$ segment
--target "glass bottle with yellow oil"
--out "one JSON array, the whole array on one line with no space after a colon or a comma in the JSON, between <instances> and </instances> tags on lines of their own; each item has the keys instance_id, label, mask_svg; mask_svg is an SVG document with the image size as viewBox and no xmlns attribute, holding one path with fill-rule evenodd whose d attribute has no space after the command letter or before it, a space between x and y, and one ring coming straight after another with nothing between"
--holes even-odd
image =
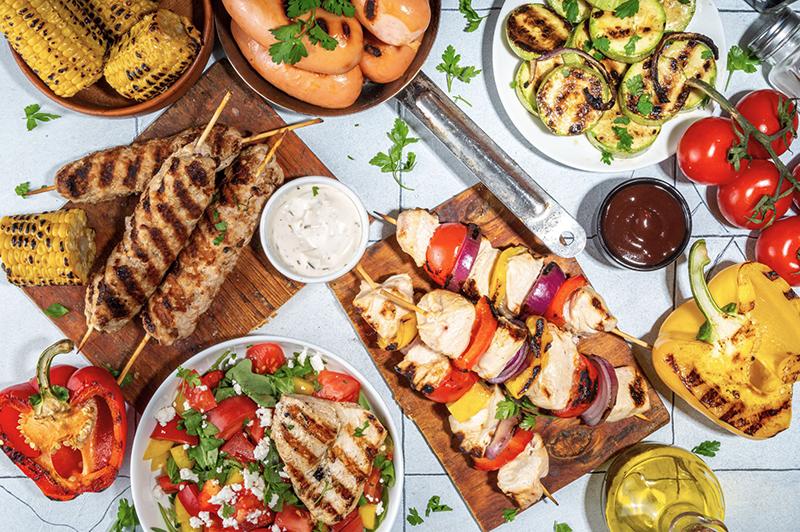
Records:
<instances>
[{"instance_id":1,"label":"glass bottle with yellow oil","mask_svg":"<svg viewBox=\"0 0 800 532\"><path fill-rule=\"evenodd\" d=\"M603 491L606 522L611 532L725 532L723 495L718 481L711 469L697 456L687 451L676 447L652 443L642 443L632 447L619 455L612 464L605 478Z\"/></svg>"}]
</instances>

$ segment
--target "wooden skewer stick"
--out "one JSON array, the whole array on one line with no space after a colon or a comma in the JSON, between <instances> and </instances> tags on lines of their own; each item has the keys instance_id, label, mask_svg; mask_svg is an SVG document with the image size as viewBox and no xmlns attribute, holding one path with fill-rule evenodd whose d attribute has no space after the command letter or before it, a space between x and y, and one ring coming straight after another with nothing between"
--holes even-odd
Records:
<instances>
[{"instance_id":1,"label":"wooden skewer stick","mask_svg":"<svg viewBox=\"0 0 800 532\"><path fill-rule=\"evenodd\" d=\"M260 175L272 159L285 137L287 132L285 130L283 133L270 148L264 159L260 164L255 173L255 175Z\"/></svg>"},{"instance_id":2,"label":"wooden skewer stick","mask_svg":"<svg viewBox=\"0 0 800 532\"><path fill-rule=\"evenodd\" d=\"M373 215L374 214L383 220L388 223L396 226L398 221L394 218L388 215L375 211L373 211Z\"/></svg>"},{"instance_id":3,"label":"wooden skewer stick","mask_svg":"<svg viewBox=\"0 0 800 532\"><path fill-rule=\"evenodd\" d=\"M33 190L28 192L24 194L25 197L39 194L55 190L57 186L53 185L49 185L51 186L43 186L38 189Z\"/></svg>"},{"instance_id":4,"label":"wooden skewer stick","mask_svg":"<svg viewBox=\"0 0 800 532\"><path fill-rule=\"evenodd\" d=\"M544 485L545 484L541 484L542 486L543 491L546 497L552 501L556 506L560 506L558 502Z\"/></svg>"},{"instance_id":5,"label":"wooden skewer stick","mask_svg":"<svg viewBox=\"0 0 800 532\"><path fill-rule=\"evenodd\" d=\"M370 286L372 290L378 289L381 295L403 308L409 311L418 313L424 316L428 315L428 311L417 306L411 301L405 299L388 290L385 289L373 280L360 264L357 264L355 268L357 272Z\"/></svg>"},{"instance_id":6,"label":"wooden skewer stick","mask_svg":"<svg viewBox=\"0 0 800 532\"><path fill-rule=\"evenodd\" d=\"M126 364L120 373L117 379L117 383L121 384L132 367L135 361L141 353L149 341L152 337L148 332L145 335L129 358Z\"/></svg>"},{"instance_id":7,"label":"wooden skewer stick","mask_svg":"<svg viewBox=\"0 0 800 532\"><path fill-rule=\"evenodd\" d=\"M610 332L622 338L630 343L640 346L648 350L652 351L652 346L642 340L622 331L616 328Z\"/></svg>"},{"instance_id":8,"label":"wooden skewer stick","mask_svg":"<svg viewBox=\"0 0 800 532\"><path fill-rule=\"evenodd\" d=\"M231 92L227 91L202 133L195 143L195 149L203 144L207 138L216 122L217 122L221 114L231 98Z\"/></svg>"},{"instance_id":9,"label":"wooden skewer stick","mask_svg":"<svg viewBox=\"0 0 800 532\"><path fill-rule=\"evenodd\" d=\"M77 348L77 352L81 352L83 348L88 341L94 330L93 326L89 326L86 332L79 343Z\"/></svg>"},{"instance_id":10,"label":"wooden skewer stick","mask_svg":"<svg viewBox=\"0 0 800 532\"><path fill-rule=\"evenodd\" d=\"M297 123L284 126L261 133L242 139L242 143L245 144L256 142L273 136L282 133L317 124L324 122L320 117L312 119Z\"/></svg>"},{"instance_id":11,"label":"wooden skewer stick","mask_svg":"<svg viewBox=\"0 0 800 532\"><path fill-rule=\"evenodd\" d=\"M651 422L651 420L646 416L640 413L636 413L638 414L634 414L634 418L635 417L647 422Z\"/></svg>"}]
</instances>

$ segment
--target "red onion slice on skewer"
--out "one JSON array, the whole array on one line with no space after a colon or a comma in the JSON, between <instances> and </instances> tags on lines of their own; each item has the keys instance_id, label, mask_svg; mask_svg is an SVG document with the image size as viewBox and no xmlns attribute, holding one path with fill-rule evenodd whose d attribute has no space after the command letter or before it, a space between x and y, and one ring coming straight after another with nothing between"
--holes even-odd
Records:
<instances>
[{"instance_id":1,"label":"red onion slice on skewer","mask_svg":"<svg viewBox=\"0 0 800 532\"><path fill-rule=\"evenodd\" d=\"M530 348L530 344L526 339L515 355L511 358L502 371L495 377L491 379L487 379L487 382L494 384L502 383L512 378L518 374L524 369L528 356Z\"/></svg>"},{"instance_id":2,"label":"red onion slice on skewer","mask_svg":"<svg viewBox=\"0 0 800 532\"><path fill-rule=\"evenodd\" d=\"M467 231L456 261L453 271L447 278L446 289L455 292L459 292L463 284L467 279L476 259L480 246L480 231L476 224L467 224Z\"/></svg>"},{"instance_id":3,"label":"red onion slice on skewer","mask_svg":"<svg viewBox=\"0 0 800 532\"><path fill-rule=\"evenodd\" d=\"M496 458L505 448L508 444L512 437L519 420L516 416L500 421L496 429L492 440L485 452L484 457L491 460Z\"/></svg>"},{"instance_id":4,"label":"red onion slice on skewer","mask_svg":"<svg viewBox=\"0 0 800 532\"><path fill-rule=\"evenodd\" d=\"M554 262L550 262L543 269L524 299L520 310L522 320L533 315L543 315L549 306L559 289L566 279L566 276L559 266Z\"/></svg>"},{"instance_id":5,"label":"red onion slice on skewer","mask_svg":"<svg viewBox=\"0 0 800 532\"><path fill-rule=\"evenodd\" d=\"M618 380L613 366L605 359L601 357L592 355L588 355L587 357L591 363L595 364L598 370L598 391L596 397L589 407L580 417L588 426L595 426L606 419L615 405L618 388Z\"/></svg>"}]
</instances>

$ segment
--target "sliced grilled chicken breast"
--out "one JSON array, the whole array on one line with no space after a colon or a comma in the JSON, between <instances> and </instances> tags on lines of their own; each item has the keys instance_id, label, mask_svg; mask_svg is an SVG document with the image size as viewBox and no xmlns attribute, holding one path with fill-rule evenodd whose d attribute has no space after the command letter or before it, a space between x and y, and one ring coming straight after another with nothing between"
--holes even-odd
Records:
<instances>
[{"instance_id":1,"label":"sliced grilled chicken breast","mask_svg":"<svg viewBox=\"0 0 800 532\"><path fill-rule=\"evenodd\" d=\"M418 312L417 319L419 337L431 348L452 358L458 358L468 346L472 329L476 315L474 305L461 295L442 289L437 289L431 291L423 296L418 303L418 307L426 311L424 315Z\"/></svg>"},{"instance_id":2,"label":"sliced grilled chicken breast","mask_svg":"<svg viewBox=\"0 0 800 532\"><path fill-rule=\"evenodd\" d=\"M411 256L418 267L422 267L426 260L426 254L429 242L439 225L439 221L438 216L423 209L409 209L401 212L397 218L397 223L396 236L398 243L403 251Z\"/></svg>"},{"instance_id":3,"label":"sliced grilled chicken breast","mask_svg":"<svg viewBox=\"0 0 800 532\"><path fill-rule=\"evenodd\" d=\"M519 507L523 509L531 505L542 497L543 491L541 479L547 476L549 471L549 457L540 435L536 433L522 452L498 471L498 487L507 495L513 498Z\"/></svg>"},{"instance_id":4,"label":"sliced grilled chicken breast","mask_svg":"<svg viewBox=\"0 0 800 532\"><path fill-rule=\"evenodd\" d=\"M499 253L499 250L493 247L490 241L486 237L481 237L479 250L463 288L464 293L469 296L477 300L480 296L489 296L489 286L491 275Z\"/></svg>"},{"instance_id":5,"label":"sliced grilled chicken breast","mask_svg":"<svg viewBox=\"0 0 800 532\"><path fill-rule=\"evenodd\" d=\"M617 327L617 319L611 315L603 298L590 286L584 286L574 292L564 305L563 314L569 330L578 334L593 334L597 332L610 331Z\"/></svg>"},{"instance_id":6,"label":"sliced grilled chicken breast","mask_svg":"<svg viewBox=\"0 0 800 532\"><path fill-rule=\"evenodd\" d=\"M355 508L362 493L374 459L387 435L387 431L373 414L353 403L334 402L309 396L288 394L282 397L275 407L271 434L286 471L297 495L310 511L314 519L329 525L337 524Z\"/></svg>"},{"instance_id":7,"label":"sliced grilled chicken breast","mask_svg":"<svg viewBox=\"0 0 800 532\"><path fill-rule=\"evenodd\" d=\"M615 369L618 381L617 402L605 422L612 422L621 420L634 415L646 412L650 409L650 404L647 383L641 374L633 366L622 366Z\"/></svg>"},{"instance_id":8,"label":"sliced grilled chicken breast","mask_svg":"<svg viewBox=\"0 0 800 532\"><path fill-rule=\"evenodd\" d=\"M449 373L451 366L449 359L445 356L429 347L417 337L404 351L405 357L395 366L395 370L409 379L414 389L422 393L431 393Z\"/></svg>"},{"instance_id":9,"label":"sliced grilled chicken breast","mask_svg":"<svg viewBox=\"0 0 800 532\"><path fill-rule=\"evenodd\" d=\"M573 376L579 362L579 355L570 335L560 330L554 325L548 322L547 326L553 338L549 346L544 346L543 367L538 379L529 388L527 395L535 406L550 410L562 410L568 405L573 382Z\"/></svg>"},{"instance_id":10,"label":"sliced grilled chicken breast","mask_svg":"<svg viewBox=\"0 0 800 532\"><path fill-rule=\"evenodd\" d=\"M460 443L460 449L464 452L477 457L482 457L486 449L491 442L500 420L496 416L498 405L505 397L499 386L493 385L492 395L486 407L481 410L465 422L460 422L452 416L448 417L451 430Z\"/></svg>"},{"instance_id":11,"label":"sliced grilled chicken breast","mask_svg":"<svg viewBox=\"0 0 800 532\"><path fill-rule=\"evenodd\" d=\"M487 380L498 376L522 346L527 336L527 330L524 328L501 317L498 320L498 325L488 349L481 357L473 369L480 377Z\"/></svg>"},{"instance_id":12,"label":"sliced grilled chicken breast","mask_svg":"<svg viewBox=\"0 0 800 532\"><path fill-rule=\"evenodd\" d=\"M515 316L520 313L520 308L526 295L527 295L542 269L544 265L543 259L530 253L522 253L512 257L508 260L504 303L505 309L511 317Z\"/></svg>"},{"instance_id":13,"label":"sliced grilled chicken breast","mask_svg":"<svg viewBox=\"0 0 800 532\"><path fill-rule=\"evenodd\" d=\"M362 280L360 292L353 301L353 304L363 318L375 331L380 337L389 339L396 337L402 320L412 312L407 310L388 300L381 292L380 288L373 290L368 283ZM408 301L413 302L413 285L409 274L398 274L389 277L379 286L393 293Z\"/></svg>"}]
</instances>

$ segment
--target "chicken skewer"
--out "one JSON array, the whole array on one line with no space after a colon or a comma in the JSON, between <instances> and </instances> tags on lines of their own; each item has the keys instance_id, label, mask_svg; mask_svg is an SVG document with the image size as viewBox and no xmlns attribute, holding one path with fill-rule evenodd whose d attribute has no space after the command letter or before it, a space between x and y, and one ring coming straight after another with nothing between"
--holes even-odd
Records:
<instances>
[{"instance_id":1,"label":"chicken skewer","mask_svg":"<svg viewBox=\"0 0 800 532\"><path fill-rule=\"evenodd\" d=\"M633 344L652 349L649 344L616 328L616 320L605 309L605 305L600 297L589 285L576 289L563 309L563 316L569 327L583 333L610 332ZM512 317L518 317L528 293L539 277L550 265L546 266L543 260L527 250L507 259L504 301L495 301L499 308ZM374 213L388 223L398 226L397 237L402 249L412 257L418 266L425 265L427 248L440 224L437 216L421 209L412 209L401 213L398 219L379 213ZM500 252L492 247L487 238L481 238L480 248L472 264L468 279L458 288L472 298L485 295L492 297L489 283L493 268L499 262Z\"/></svg>"},{"instance_id":2,"label":"chicken skewer","mask_svg":"<svg viewBox=\"0 0 800 532\"><path fill-rule=\"evenodd\" d=\"M63 166L57 171L54 185L42 187L28 192L26 196L39 194L55 190L62 196L70 201L93 203L112 199L141 192L166 159L182 147L196 140L202 132L202 128L190 128L171 136L148 140L111 148L94 152ZM232 149L224 149L222 144L250 145L276 135L323 122L319 117L301 122L277 128L245 138L234 128L218 125L214 127L208 141L209 145L216 146L215 150L233 153ZM225 161L222 166L227 166L231 161Z\"/></svg>"},{"instance_id":3,"label":"chicken skewer","mask_svg":"<svg viewBox=\"0 0 800 532\"><path fill-rule=\"evenodd\" d=\"M194 230L189 241L156 291L148 300L142 315L142 323L145 335L118 376L118 383L122 381L152 337L162 345L169 345L192 334L199 319L212 303L227 276L234 268L242 251L249 244L265 201L284 180L283 172L274 157L285 136L286 131L271 147L261 143L247 148L228 169L219 189L219 200L207 207L203 217ZM219 224L224 224L225 231L221 233Z\"/></svg>"}]
</instances>

